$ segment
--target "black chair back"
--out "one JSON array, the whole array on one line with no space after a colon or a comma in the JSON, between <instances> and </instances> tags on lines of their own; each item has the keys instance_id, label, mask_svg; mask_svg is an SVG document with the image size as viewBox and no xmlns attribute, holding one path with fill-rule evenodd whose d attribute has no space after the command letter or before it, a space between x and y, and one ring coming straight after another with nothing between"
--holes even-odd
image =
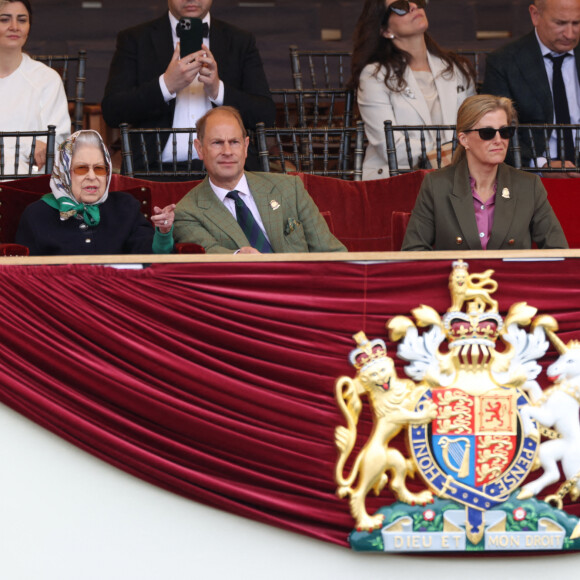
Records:
<instances>
[{"instance_id":1,"label":"black chair back","mask_svg":"<svg viewBox=\"0 0 580 580\"><path fill-rule=\"evenodd\" d=\"M469 50L467 49L457 49L455 53L466 58L471 62L475 72L475 79L476 91L480 94L485 72L485 65L486 57L490 50L478 49Z\"/></svg>"},{"instance_id":2,"label":"black chair back","mask_svg":"<svg viewBox=\"0 0 580 580\"><path fill-rule=\"evenodd\" d=\"M131 128L125 123L120 125L122 158L123 160L121 173L126 176L152 180L180 181L201 179L205 177L206 172L201 161L197 158L194 147L196 128ZM178 139L184 135L186 143L182 143L187 149L185 160L178 161ZM163 153L168 143L171 151L171 159L163 162Z\"/></svg>"},{"instance_id":3,"label":"black chair back","mask_svg":"<svg viewBox=\"0 0 580 580\"><path fill-rule=\"evenodd\" d=\"M22 131L0 132L0 180L11 180L37 176L43 173L48 174L52 173L55 156L56 129L55 125L49 125L45 131ZM46 142L46 162L41 171L37 171L34 159L38 141Z\"/></svg>"},{"instance_id":4,"label":"black chair back","mask_svg":"<svg viewBox=\"0 0 580 580\"><path fill-rule=\"evenodd\" d=\"M66 96L73 110L72 121L72 127L74 132L82 129L84 125L84 108L86 76L86 62L87 54L85 50L79 50L78 56L64 55L30 55L33 59L43 63L58 72L62 78Z\"/></svg>"},{"instance_id":5,"label":"black chair back","mask_svg":"<svg viewBox=\"0 0 580 580\"><path fill-rule=\"evenodd\" d=\"M364 155L364 127L362 121L358 121L355 127L291 128L266 128L262 122L257 125L256 134L260 163L263 171L284 173L299 172L357 181L362 180L362 163Z\"/></svg>"},{"instance_id":6,"label":"black chair back","mask_svg":"<svg viewBox=\"0 0 580 580\"><path fill-rule=\"evenodd\" d=\"M352 91L345 89L308 89L304 90L292 89L279 89L270 91L277 108L277 126L289 128L294 127L304 128L309 127L345 127L351 125L353 116L354 96Z\"/></svg>"},{"instance_id":7,"label":"black chair back","mask_svg":"<svg viewBox=\"0 0 580 580\"><path fill-rule=\"evenodd\" d=\"M539 173L549 177L550 173L573 173L580 172L580 124L563 125L559 124L521 124L517 126L516 132L510 143L510 148L508 161L516 167L525 171ZM574 159L566 160L563 135L567 130L571 136L574 147ZM553 137L555 131L556 139L556 151L545 146ZM540 165L546 165L538 167L536 160L541 158ZM562 167L567 160L569 167Z\"/></svg>"},{"instance_id":8,"label":"black chair back","mask_svg":"<svg viewBox=\"0 0 580 580\"><path fill-rule=\"evenodd\" d=\"M454 125L402 125L394 126L391 121L385 121L384 126L386 147L389 170L389 175L393 176L421 169L438 168L448 164L457 146L456 129ZM403 159L397 157L397 147L401 150L404 143Z\"/></svg>"},{"instance_id":9,"label":"black chair back","mask_svg":"<svg viewBox=\"0 0 580 580\"><path fill-rule=\"evenodd\" d=\"M293 45L289 47L292 77L295 89L302 90L308 88L318 89L327 88L344 88L350 77L350 67L351 53L347 51L319 50L299 50L297 46Z\"/></svg>"},{"instance_id":10,"label":"black chair back","mask_svg":"<svg viewBox=\"0 0 580 580\"><path fill-rule=\"evenodd\" d=\"M515 133L509 144L506 162L518 169L548 176L552 173L580 173L580 124L522 124L517 126ZM447 164L445 160L449 160L449 154L453 154L457 146L456 129L455 125L410 126L394 126L391 121L385 121L385 138L390 176L396 175L420 169L439 168ZM570 131L574 146L574 159L565 160L563 132ZM547 146L555 132L556 136L557 149L556 153ZM404 158L397 157L397 146L401 149L404 142ZM446 140L451 132L452 141Z\"/></svg>"}]
</instances>

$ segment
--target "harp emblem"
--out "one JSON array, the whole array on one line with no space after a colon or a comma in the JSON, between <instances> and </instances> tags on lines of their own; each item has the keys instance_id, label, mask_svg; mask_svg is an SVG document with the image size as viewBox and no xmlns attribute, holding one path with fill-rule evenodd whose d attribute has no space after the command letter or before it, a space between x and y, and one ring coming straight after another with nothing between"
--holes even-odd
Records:
<instances>
[{"instance_id":1,"label":"harp emblem","mask_svg":"<svg viewBox=\"0 0 580 580\"><path fill-rule=\"evenodd\" d=\"M439 442L441 449L443 460L446 467L451 471L456 473L459 479L465 479L469 474L470 467L469 462L470 457L471 441L465 437L460 437L453 440L447 437L442 437Z\"/></svg>"}]
</instances>

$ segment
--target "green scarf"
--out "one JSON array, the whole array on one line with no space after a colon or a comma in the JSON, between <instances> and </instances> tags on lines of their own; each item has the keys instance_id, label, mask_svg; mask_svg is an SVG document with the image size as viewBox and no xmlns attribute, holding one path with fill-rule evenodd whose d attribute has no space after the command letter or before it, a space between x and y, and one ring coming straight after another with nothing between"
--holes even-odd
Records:
<instances>
[{"instance_id":1,"label":"green scarf","mask_svg":"<svg viewBox=\"0 0 580 580\"><path fill-rule=\"evenodd\" d=\"M100 209L98 205L86 205L83 203L77 202L67 197L61 197L57 199L52 193L44 195L41 199L50 206L59 211L61 221L64 221L77 214L81 215L85 223L90 226L95 226L99 224L100 220Z\"/></svg>"}]
</instances>

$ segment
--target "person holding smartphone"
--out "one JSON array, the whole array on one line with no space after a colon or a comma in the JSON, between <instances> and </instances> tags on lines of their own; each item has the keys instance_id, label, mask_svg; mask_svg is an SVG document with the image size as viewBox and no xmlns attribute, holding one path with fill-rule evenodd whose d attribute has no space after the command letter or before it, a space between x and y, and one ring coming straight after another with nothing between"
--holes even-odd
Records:
<instances>
[{"instance_id":1,"label":"person holding smartphone","mask_svg":"<svg viewBox=\"0 0 580 580\"><path fill-rule=\"evenodd\" d=\"M117 47L112 60L102 105L103 117L109 126L116 127L125 122L135 127L195 127L197 119L214 106L227 105L235 107L241 113L246 129L253 130L259 121L273 127L275 119L275 105L271 98L268 84L253 34L210 16L210 10L213 0L168 0L169 12L154 20L120 32L117 38ZM201 19L209 30L208 37L202 40L201 50L181 57L180 40L177 32L179 21L185 19ZM259 169L257 154L251 150L247 165L249 169ZM178 149L179 161L185 161L185 149ZM170 150L164 152L164 161L171 161ZM152 139L148 145L154 159L154 143Z\"/></svg>"},{"instance_id":2,"label":"person holding smartphone","mask_svg":"<svg viewBox=\"0 0 580 580\"><path fill-rule=\"evenodd\" d=\"M468 250L531 249L533 242L540 248L569 248L563 230L548 201L546 191L539 176L516 169L504 163L510 139L515 131L516 114L511 99L489 95L475 95L465 100L457 112L457 137L459 141L451 166L428 173L423 180L403 241L402 250Z\"/></svg>"}]
</instances>

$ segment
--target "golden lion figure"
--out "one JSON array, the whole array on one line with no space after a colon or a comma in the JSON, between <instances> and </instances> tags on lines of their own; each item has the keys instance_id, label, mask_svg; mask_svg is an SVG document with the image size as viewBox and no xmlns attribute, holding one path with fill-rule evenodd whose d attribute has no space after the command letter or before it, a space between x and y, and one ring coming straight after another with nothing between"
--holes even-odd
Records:
<instances>
[{"instance_id":1,"label":"golden lion figure","mask_svg":"<svg viewBox=\"0 0 580 580\"><path fill-rule=\"evenodd\" d=\"M405 483L406 477L414 475L415 467L412 461L404 457L400 451L389 447L390 441L406 426L413 424L424 424L436 418L437 406L431 400L419 411L413 410L426 388L418 388L411 380L397 378L393 360L387 356L385 343L379 339L369 342L364 333L360 332L354 337L360 347L351 352L350 359L358 372L354 379L344 376L336 381L336 395L338 404L348 425L335 428L335 443L339 451L335 472L338 497L350 497L350 510L357 529L370 531L380 528L384 518L382 514L368 515L365 505L366 496L372 488L377 496L389 480L386 472L390 472L390 487L399 500L409 504L425 504L433 501L431 491L425 490L417 494L409 492ZM344 477L344 468L356 441L358 419L362 408L361 395L366 395L373 414L373 428L368 440L356 458L349 475Z\"/></svg>"},{"instance_id":2,"label":"golden lion figure","mask_svg":"<svg viewBox=\"0 0 580 580\"><path fill-rule=\"evenodd\" d=\"M490 307L489 312L498 312L498 302L489 296L497 290L498 283L490 278L494 271L490 269L480 274L468 274L468 264L461 260L452 263L453 268L449 278L449 287L452 299L452 304L447 312L457 312L461 311L463 306L466 301L472 301L469 305L470 313L480 313L485 311L486 304Z\"/></svg>"}]
</instances>

